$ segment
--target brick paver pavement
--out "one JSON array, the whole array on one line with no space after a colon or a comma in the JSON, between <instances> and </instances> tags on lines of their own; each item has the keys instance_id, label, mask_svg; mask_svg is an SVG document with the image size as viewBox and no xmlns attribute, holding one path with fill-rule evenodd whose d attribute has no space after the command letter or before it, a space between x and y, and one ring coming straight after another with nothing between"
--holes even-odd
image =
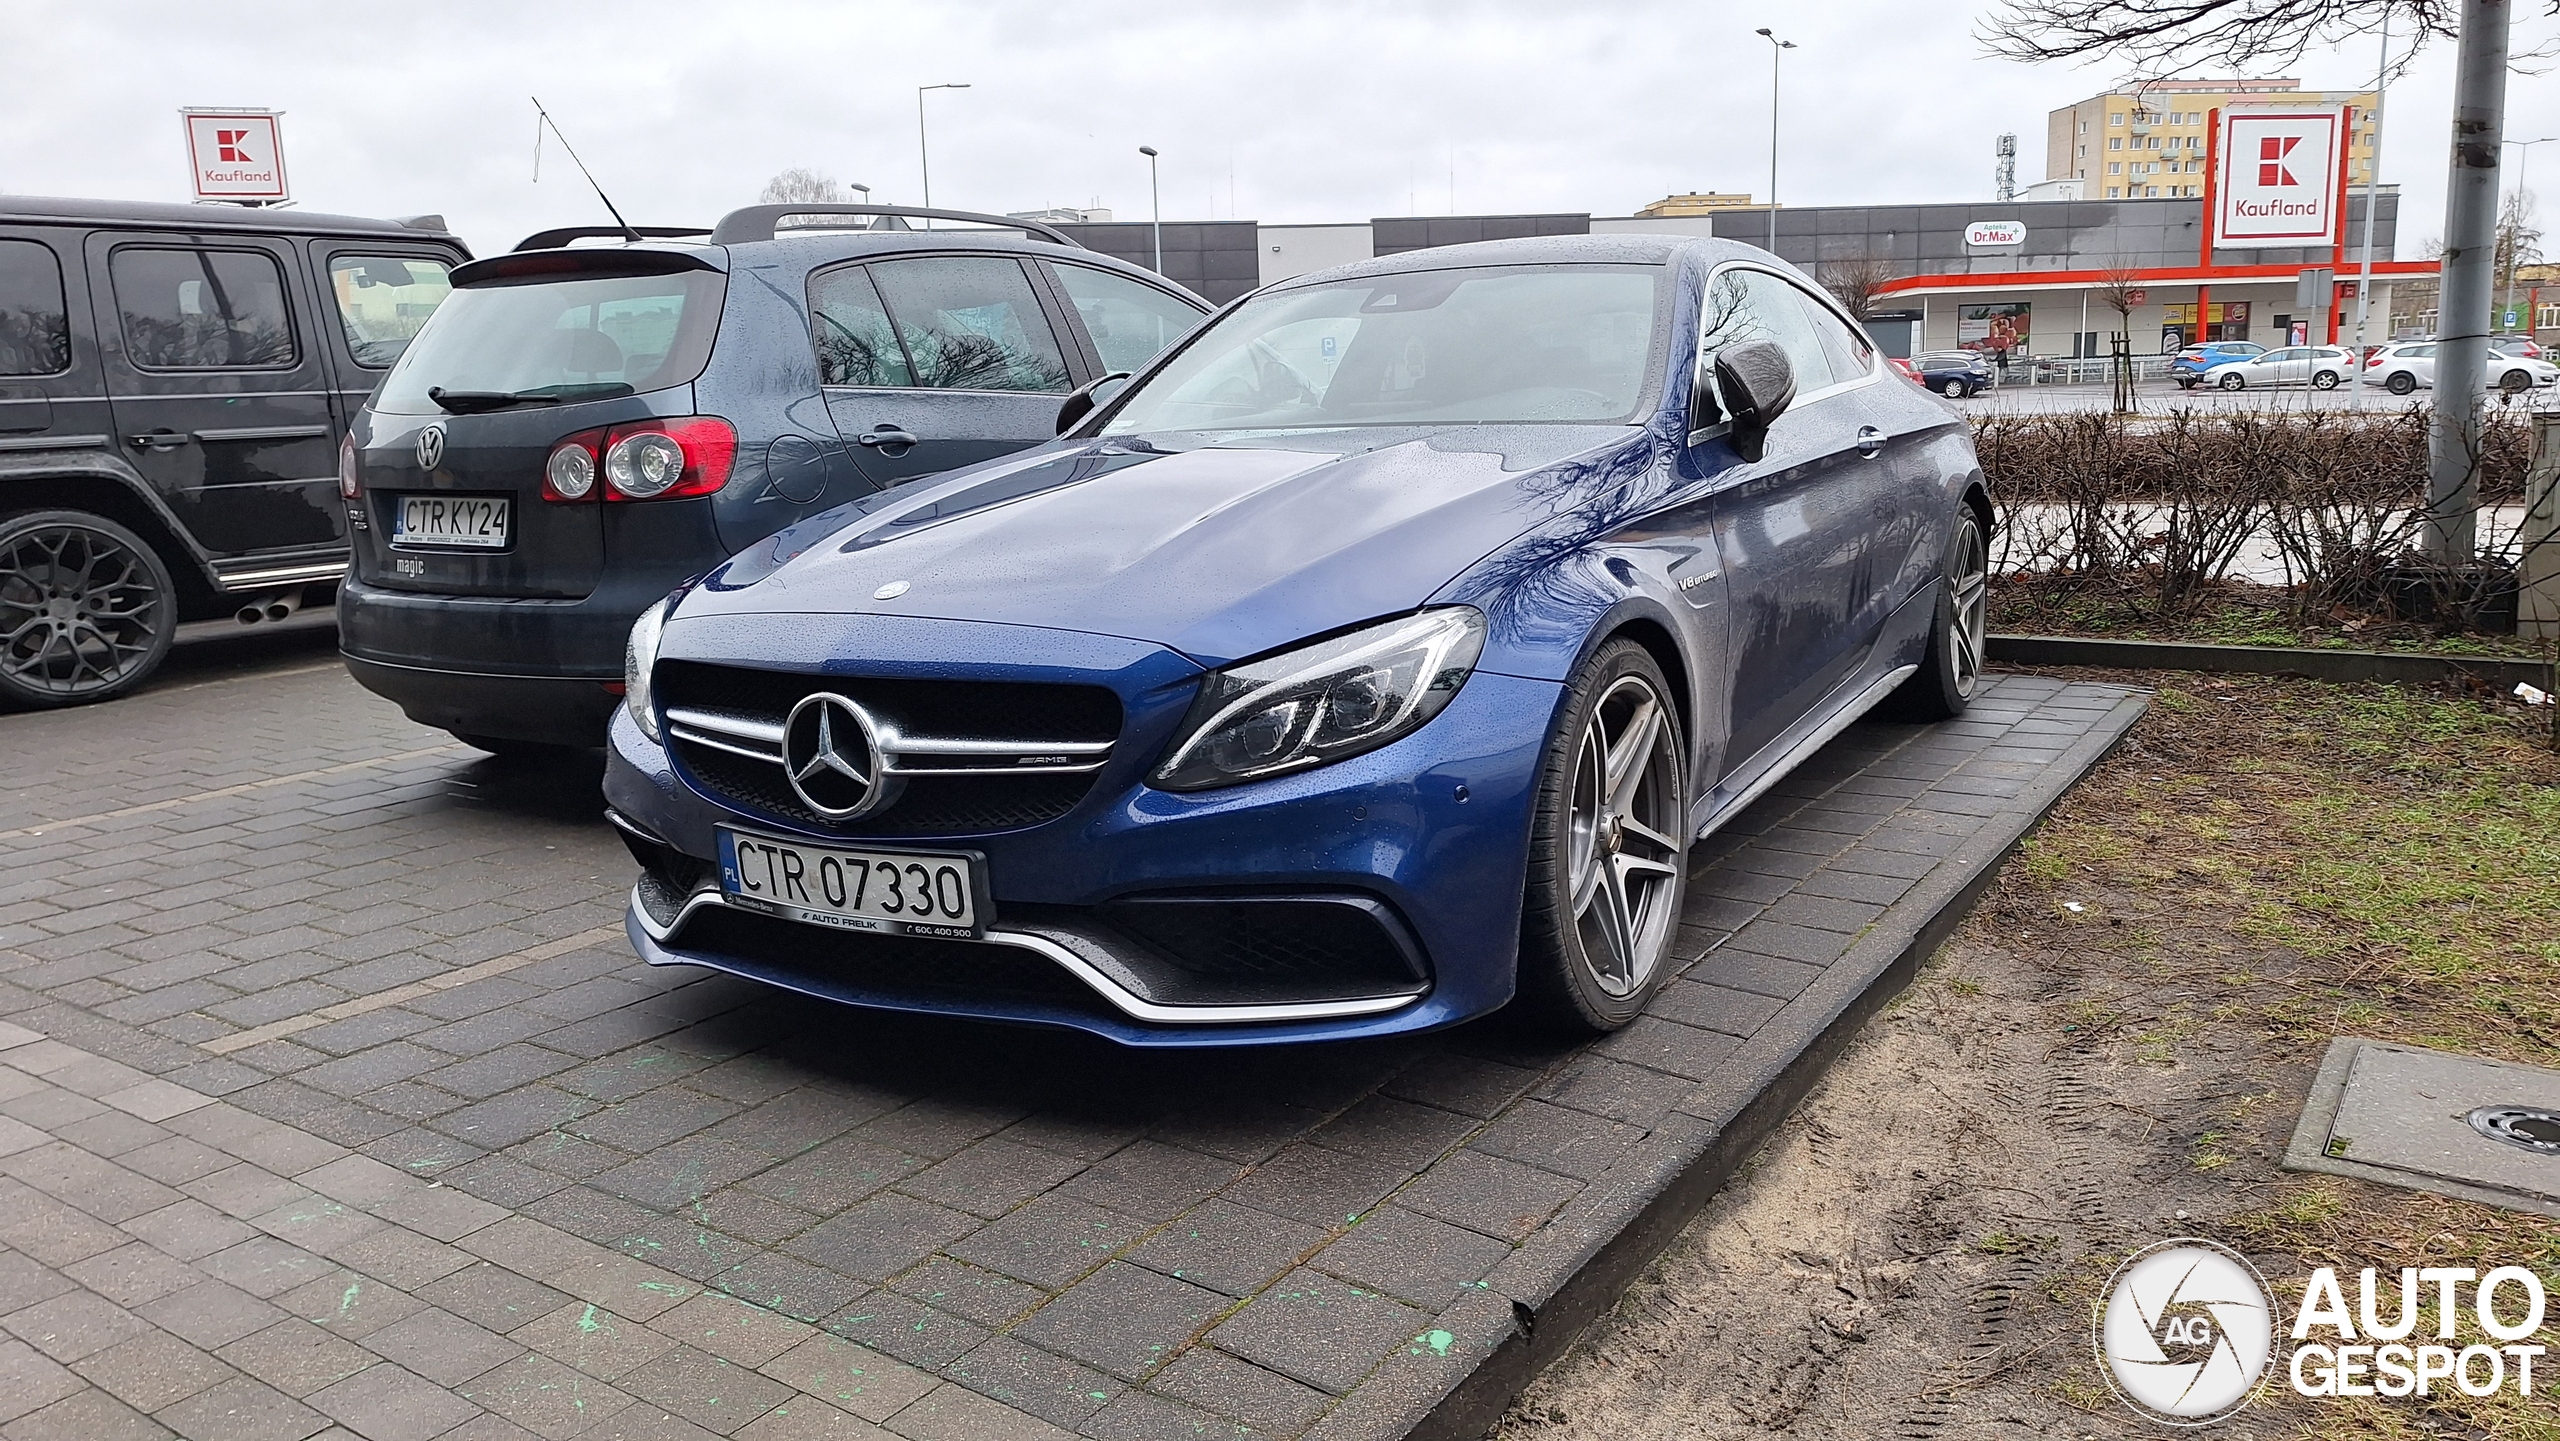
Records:
<instances>
[{"instance_id":1,"label":"brick paver pavement","mask_svg":"<svg viewBox=\"0 0 2560 1441\"><path fill-rule=\"evenodd\" d=\"M1218 1054L1133 1052L1081 1035L866 1014L700 972L637 965L618 932L630 864L599 820L594 772L511 769L409 724L308 650L238 676L185 675L116 705L0 719L0 1400L0 1438L156 1436L481 1441L510 1437L985 1438L1395 1434L1467 1372L1627 1210L1664 1183L1662 1156L1719 1125L1751 1060L1959 850L2023 830L2018 798L2130 721L2127 691L2011 677L1947 727L1858 726L1702 851L1683 946L1691 965L1635 1027L1592 1047L1559 1051L1483 1026L1405 1041Z\"/></svg>"}]
</instances>

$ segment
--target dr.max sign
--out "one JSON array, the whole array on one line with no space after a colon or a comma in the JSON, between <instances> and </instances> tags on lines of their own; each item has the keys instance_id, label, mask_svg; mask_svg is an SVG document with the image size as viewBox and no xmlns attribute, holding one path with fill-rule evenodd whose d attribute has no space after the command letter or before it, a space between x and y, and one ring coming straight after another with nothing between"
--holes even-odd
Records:
<instances>
[{"instance_id":1,"label":"dr.max sign","mask_svg":"<svg viewBox=\"0 0 2560 1441\"><path fill-rule=\"evenodd\" d=\"M253 201L277 202L291 198L282 157L277 113L263 110L217 110L191 108L182 112L187 134L194 193L199 200Z\"/></svg>"},{"instance_id":2,"label":"dr.max sign","mask_svg":"<svg viewBox=\"0 0 2560 1441\"><path fill-rule=\"evenodd\" d=\"M2009 247L2022 245L2026 237L2026 226L2023 221L2011 220L1973 221L1968 224L1965 239L1967 246Z\"/></svg>"},{"instance_id":3,"label":"dr.max sign","mask_svg":"<svg viewBox=\"0 0 2560 1441\"><path fill-rule=\"evenodd\" d=\"M2225 249L2334 245L2338 225L2337 200L2341 155L2348 122L2348 107L2234 108L2222 111L2218 150L2214 244Z\"/></svg>"}]
</instances>

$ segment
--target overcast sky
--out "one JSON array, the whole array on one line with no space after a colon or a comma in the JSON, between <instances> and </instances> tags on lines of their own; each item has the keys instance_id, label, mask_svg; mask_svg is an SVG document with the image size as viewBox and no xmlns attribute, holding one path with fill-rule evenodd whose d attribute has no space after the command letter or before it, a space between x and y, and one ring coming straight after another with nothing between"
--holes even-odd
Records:
<instances>
[{"instance_id":1,"label":"overcast sky","mask_svg":"<svg viewBox=\"0 0 2560 1441\"><path fill-rule=\"evenodd\" d=\"M1402 214L1561 211L1622 215L1673 190L1768 190L1770 24L1801 47L1785 54L1779 196L1789 204L1989 200L1996 135L2017 132L2021 183L2043 177L2045 112L2123 79L2114 67L2031 67L1983 58L1973 32L1986 5L1905 0L1399 3L1286 0L860 3L454 0L428 5L130 0L2 0L0 191L159 200L188 198L179 106L242 105L281 109L290 181L304 209L384 215L440 211L483 254L538 228L606 219L555 145L533 181L536 93L633 222L706 225L784 167L811 166L901 203L920 200L915 86L967 82L928 97L936 203L995 211L1094 203L1142 220L1149 206L1142 143L1162 150L1164 216L1313 223ZM2403 186L2402 256L2441 230L2451 50L2425 54L2388 100L2382 179ZM2560 86L2522 75L2510 82L2509 136L2560 135ZM2376 53L2369 36L2296 67L2308 87L2368 85ZM2560 194L2560 145L2536 148L2545 192ZM2527 18L2517 48L2545 37L2549 22Z\"/></svg>"}]
</instances>

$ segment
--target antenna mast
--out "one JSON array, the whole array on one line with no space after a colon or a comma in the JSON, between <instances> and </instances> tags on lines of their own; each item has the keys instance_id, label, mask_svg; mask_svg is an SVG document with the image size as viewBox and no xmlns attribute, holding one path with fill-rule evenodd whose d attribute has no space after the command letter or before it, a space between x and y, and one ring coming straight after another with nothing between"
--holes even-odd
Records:
<instances>
[{"instance_id":1,"label":"antenna mast","mask_svg":"<svg viewBox=\"0 0 2560 1441\"><path fill-rule=\"evenodd\" d=\"M2003 202L2014 200L2016 193L2015 164L2017 141L2015 133L2002 133L1995 142L1995 200Z\"/></svg>"},{"instance_id":2,"label":"antenna mast","mask_svg":"<svg viewBox=\"0 0 2560 1441\"><path fill-rule=\"evenodd\" d=\"M600 186L537 97L529 97L537 110L538 126L548 126L553 136L561 141L563 148L570 156L617 224L622 228L629 240L637 242L644 238L624 217ZM536 164L538 177L540 129L538 127Z\"/></svg>"}]
</instances>

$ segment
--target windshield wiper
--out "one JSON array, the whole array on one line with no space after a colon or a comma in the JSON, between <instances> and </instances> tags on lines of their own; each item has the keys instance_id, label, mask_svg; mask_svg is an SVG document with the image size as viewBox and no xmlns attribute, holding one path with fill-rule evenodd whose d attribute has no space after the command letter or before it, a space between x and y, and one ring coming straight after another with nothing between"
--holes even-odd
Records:
<instances>
[{"instance_id":1,"label":"windshield wiper","mask_svg":"<svg viewBox=\"0 0 2560 1441\"><path fill-rule=\"evenodd\" d=\"M615 397L635 393L633 387L624 381L537 387L513 392L448 390L432 386L426 391L429 399L450 414L480 413L524 405L556 405L567 401Z\"/></svg>"}]
</instances>

